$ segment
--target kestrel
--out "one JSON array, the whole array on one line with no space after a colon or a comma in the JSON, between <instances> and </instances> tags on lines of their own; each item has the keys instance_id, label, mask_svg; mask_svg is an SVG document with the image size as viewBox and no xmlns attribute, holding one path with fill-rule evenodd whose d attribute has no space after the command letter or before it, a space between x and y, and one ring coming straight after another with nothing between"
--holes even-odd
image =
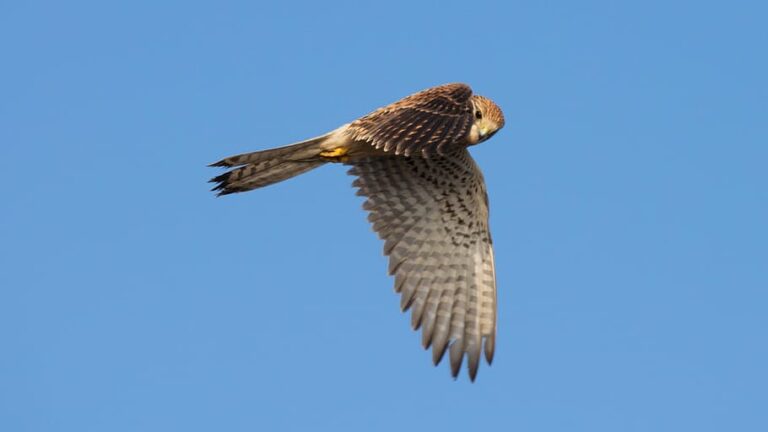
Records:
<instances>
[{"instance_id":1,"label":"kestrel","mask_svg":"<svg viewBox=\"0 0 768 432\"><path fill-rule=\"evenodd\" d=\"M360 195L368 197L363 206L374 229L385 242L383 251L389 258L389 274L395 276L395 291L401 294L401 310L411 309L412 327L421 330L424 349L432 348L433 361L436 366L448 350L452 376L456 379L466 353L469 377L474 382L483 350L487 363L491 364L494 354L496 330L496 289L493 251L488 222L489 208L483 175L466 148L488 139L504 126L503 112L492 100L474 94L468 84L454 83L430 88L406 97L319 137L287 146L229 157L210 166L234 168L210 181L218 184L212 189L222 195L247 191L280 182L328 163L343 163L352 167L348 172L358 178L353 183Z\"/></svg>"}]
</instances>

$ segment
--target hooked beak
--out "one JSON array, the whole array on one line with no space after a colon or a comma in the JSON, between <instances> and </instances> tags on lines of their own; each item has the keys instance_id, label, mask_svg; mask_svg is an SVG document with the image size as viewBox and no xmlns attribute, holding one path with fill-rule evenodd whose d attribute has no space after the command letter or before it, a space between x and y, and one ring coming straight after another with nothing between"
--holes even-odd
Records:
<instances>
[{"instance_id":1,"label":"hooked beak","mask_svg":"<svg viewBox=\"0 0 768 432\"><path fill-rule=\"evenodd\" d=\"M491 138L494 135L499 131L495 130L489 133L487 129L484 128L479 130L479 135L480 141L484 141Z\"/></svg>"}]
</instances>

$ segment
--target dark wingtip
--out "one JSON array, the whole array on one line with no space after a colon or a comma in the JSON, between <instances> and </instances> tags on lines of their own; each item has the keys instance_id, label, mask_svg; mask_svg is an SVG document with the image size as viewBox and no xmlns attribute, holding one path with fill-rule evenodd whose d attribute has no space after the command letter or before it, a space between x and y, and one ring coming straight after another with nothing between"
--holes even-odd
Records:
<instances>
[{"instance_id":1,"label":"dark wingtip","mask_svg":"<svg viewBox=\"0 0 768 432\"><path fill-rule=\"evenodd\" d=\"M488 365L492 364L494 358L495 346L495 334L488 336L485 338L484 351L486 361Z\"/></svg>"},{"instance_id":2,"label":"dark wingtip","mask_svg":"<svg viewBox=\"0 0 768 432\"><path fill-rule=\"evenodd\" d=\"M233 172L229 171L213 178L208 181L210 183L218 183L210 190L214 192L218 192L216 196L221 196L243 191L245 189L231 187L228 182Z\"/></svg>"},{"instance_id":3,"label":"dark wingtip","mask_svg":"<svg viewBox=\"0 0 768 432\"><path fill-rule=\"evenodd\" d=\"M225 183L228 181L232 174L231 172L226 172L209 180L208 182L211 183Z\"/></svg>"},{"instance_id":4,"label":"dark wingtip","mask_svg":"<svg viewBox=\"0 0 768 432\"><path fill-rule=\"evenodd\" d=\"M209 167L230 167L233 165L229 163L228 163L226 159L223 159L216 162L210 164L206 166Z\"/></svg>"},{"instance_id":5,"label":"dark wingtip","mask_svg":"<svg viewBox=\"0 0 768 432\"><path fill-rule=\"evenodd\" d=\"M459 368L456 368L451 365L451 376L452 376L454 381L456 381L458 378L459 380ZM459 365L461 365L460 363Z\"/></svg>"},{"instance_id":6,"label":"dark wingtip","mask_svg":"<svg viewBox=\"0 0 768 432\"><path fill-rule=\"evenodd\" d=\"M448 348L448 347L447 343L442 349L435 350L434 346L433 349L433 365L437 367L442 360Z\"/></svg>"},{"instance_id":7,"label":"dark wingtip","mask_svg":"<svg viewBox=\"0 0 768 432\"><path fill-rule=\"evenodd\" d=\"M457 380L460 372L461 360L457 363L452 363L451 366L451 374L454 380Z\"/></svg>"},{"instance_id":8,"label":"dark wingtip","mask_svg":"<svg viewBox=\"0 0 768 432\"><path fill-rule=\"evenodd\" d=\"M245 191L245 189L235 188L229 188L226 186L222 184L223 185L218 185L210 190L213 192L217 192L215 196L219 197L235 193L237 193Z\"/></svg>"},{"instance_id":9,"label":"dark wingtip","mask_svg":"<svg viewBox=\"0 0 768 432\"><path fill-rule=\"evenodd\" d=\"M469 377L471 382L474 383L477 375L478 369L477 367L470 367L469 370Z\"/></svg>"}]
</instances>

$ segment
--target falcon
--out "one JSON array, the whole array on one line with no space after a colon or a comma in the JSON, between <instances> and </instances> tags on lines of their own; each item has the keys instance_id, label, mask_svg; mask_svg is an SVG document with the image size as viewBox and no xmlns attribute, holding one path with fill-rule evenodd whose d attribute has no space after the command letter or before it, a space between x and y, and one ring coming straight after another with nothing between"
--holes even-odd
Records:
<instances>
[{"instance_id":1,"label":"falcon","mask_svg":"<svg viewBox=\"0 0 768 432\"><path fill-rule=\"evenodd\" d=\"M493 360L496 335L496 289L493 251L488 221L489 211L487 194L483 176L467 149L488 139L504 126L503 112L489 99L475 94L467 84L451 83L423 90L377 110L321 136L287 146L227 157L209 166L232 168L210 181L217 184L212 190L224 195L252 190L280 182L329 163L342 163L352 167L348 173L357 177L353 184L366 199L363 206L374 229L384 241L384 254L389 257L389 274L395 277L395 291L401 295L401 310L411 310L411 323L415 330L422 329L422 343L425 349L432 347L432 359L436 366L448 352L452 377L457 378L465 356L470 380L475 381L482 352L489 366Z\"/></svg>"}]
</instances>

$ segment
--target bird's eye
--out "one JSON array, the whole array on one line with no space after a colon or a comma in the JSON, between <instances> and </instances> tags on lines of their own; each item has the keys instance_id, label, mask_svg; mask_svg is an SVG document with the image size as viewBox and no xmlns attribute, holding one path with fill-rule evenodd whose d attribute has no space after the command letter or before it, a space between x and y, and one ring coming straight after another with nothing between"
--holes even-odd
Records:
<instances>
[{"instance_id":1,"label":"bird's eye","mask_svg":"<svg viewBox=\"0 0 768 432\"><path fill-rule=\"evenodd\" d=\"M478 109L475 113L475 116L477 120L482 119L483 116L481 111L479 110Z\"/></svg>"}]
</instances>

